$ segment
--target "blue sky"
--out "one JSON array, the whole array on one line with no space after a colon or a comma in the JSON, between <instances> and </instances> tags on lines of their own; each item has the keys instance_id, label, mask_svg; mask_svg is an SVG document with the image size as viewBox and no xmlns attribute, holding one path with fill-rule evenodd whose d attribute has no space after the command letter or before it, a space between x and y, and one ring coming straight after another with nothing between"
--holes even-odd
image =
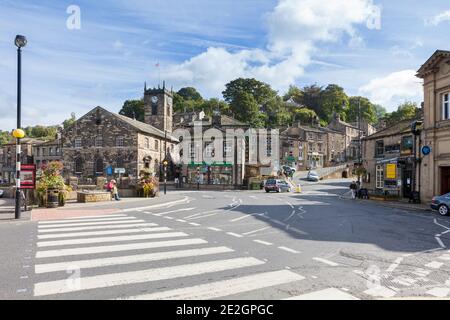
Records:
<instances>
[{"instance_id":1,"label":"blue sky","mask_svg":"<svg viewBox=\"0 0 450 320\"><path fill-rule=\"evenodd\" d=\"M150 87L158 84L159 76L176 90L184 86L196 86L205 97L220 97L225 83L239 76L254 77L267 82L282 93L292 84L302 86L316 83L322 86L331 83L341 84L350 95L364 95L392 110L404 100L422 101L421 83L413 74L436 49L450 49L450 4L443 0L422 1L416 0L327 0L146 0L80 1L0 1L0 128L7 131L14 127L16 102L16 50L12 42L16 34L25 34L29 42L23 53L23 125L58 124L75 112L79 117L99 104L117 113L125 99L141 98L145 80ZM81 29L67 29L67 8L73 4L80 8ZM375 20L377 10L381 13L378 28Z\"/></svg>"}]
</instances>

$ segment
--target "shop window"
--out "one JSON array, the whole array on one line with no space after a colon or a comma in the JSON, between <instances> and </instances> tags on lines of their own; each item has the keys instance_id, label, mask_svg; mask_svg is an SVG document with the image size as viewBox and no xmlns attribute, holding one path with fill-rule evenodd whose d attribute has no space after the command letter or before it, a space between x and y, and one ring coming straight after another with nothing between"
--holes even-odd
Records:
<instances>
[{"instance_id":1,"label":"shop window","mask_svg":"<svg viewBox=\"0 0 450 320\"><path fill-rule=\"evenodd\" d=\"M445 93L444 95L443 93L442 104L442 119L445 120L446 120L450 119L450 93Z\"/></svg>"}]
</instances>

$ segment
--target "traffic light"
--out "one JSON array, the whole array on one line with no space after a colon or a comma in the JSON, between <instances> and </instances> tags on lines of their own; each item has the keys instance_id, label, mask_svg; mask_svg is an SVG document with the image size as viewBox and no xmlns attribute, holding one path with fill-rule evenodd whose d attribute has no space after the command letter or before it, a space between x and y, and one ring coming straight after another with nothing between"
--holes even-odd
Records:
<instances>
[{"instance_id":1,"label":"traffic light","mask_svg":"<svg viewBox=\"0 0 450 320\"><path fill-rule=\"evenodd\" d=\"M411 125L411 132L415 135L420 135L420 134L423 129L423 121L419 120L415 120Z\"/></svg>"}]
</instances>

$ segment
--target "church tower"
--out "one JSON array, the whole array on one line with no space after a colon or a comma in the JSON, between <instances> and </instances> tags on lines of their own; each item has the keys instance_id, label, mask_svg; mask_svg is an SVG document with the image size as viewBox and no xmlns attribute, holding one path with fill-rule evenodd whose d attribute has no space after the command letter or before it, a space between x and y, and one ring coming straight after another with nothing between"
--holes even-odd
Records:
<instances>
[{"instance_id":1,"label":"church tower","mask_svg":"<svg viewBox=\"0 0 450 320\"><path fill-rule=\"evenodd\" d=\"M165 82L163 82L163 88L157 87L159 88L147 89L145 85L144 94L144 103L145 123L149 124L153 126L162 131L167 131L168 133L172 133L173 127L172 123L173 111L173 92L166 89L165 86Z\"/></svg>"}]
</instances>

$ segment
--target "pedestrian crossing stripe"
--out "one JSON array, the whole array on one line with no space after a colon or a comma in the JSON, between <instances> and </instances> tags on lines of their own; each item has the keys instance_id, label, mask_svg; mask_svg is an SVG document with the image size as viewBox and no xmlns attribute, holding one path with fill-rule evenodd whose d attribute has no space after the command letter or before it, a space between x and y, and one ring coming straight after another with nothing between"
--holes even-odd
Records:
<instances>
[{"instance_id":1,"label":"pedestrian crossing stripe","mask_svg":"<svg viewBox=\"0 0 450 320\"><path fill-rule=\"evenodd\" d=\"M67 261L56 263L39 264L35 266L35 273L37 274L61 271L65 271L75 266L80 269L96 268L101 267L120 265L137 263L155 261L173 259L187 257L196 257L215 254L234 252L234 250L230 248L222 246L223 247L213 247L205 248L170 251L159 252L144 254L115 257L94 259L74 261Z\"/></svg>"},{"instance_id":2,"label":"pedestrian crossing stripe","mask_svg":"<svg viewBox=\"0 0 450 320\"><path fill-rule=\"evenodd\" d=\"M66 245L87 244L99 243L114 242L129 241L151 239L166 238L185 237L189 235L183 232L169 232L167 233L163 233L136 235L128 236L130 235L123 236L103 237L85 238L77 239L59 240L43 241L37 242L37 247L41 247L62 246Z\"/></svg>"},{"instance_id":3,"label":"pedestrian crossing stripe","mask_svg":"<svg viewBox=\"0 0 450 320\"><path fill-rule=\"evenodd\" d=\"M82 277L80 286L68 285L68 279L36 283L34 286L34 296L41 296L67 293L77 291L111 287L117 286L151 282L205 274L223 271L248 267L252 267L264 264L265 262L252 257L245 257L243 258L238 258L197 263L158 268L136 271L99 275L88 277Z\"/></svg>"},{"instance_id":4,"label":"pedestrian crossing stripe","mask_svg":"<svg viewBox=\"0 0 450 320\"><path fill-rule=\"evenodd\" d=\"M168 247L189 245L204 244L209 242L202 239L196 238L191 239L175 240L163 241L147 242L115 245L103 246L87 247L64 249L49 250L39 251L36 254L36 258L45 258L56 257L69 256L82 255L114 252L147 249Z\"/></svg>"},{"instance_id":5,"label":"pedestrian crossing stripe","mask_svg":"<svg viewBox=\"0 0 450 320\"><path fill-rule=\"evenodd\" d=\"M53 219L51 220L39 221L39 223L49 223L63 221L68 221L82 219L87 220L99 218L121 217L125 217L128 215L124 214L104 214L102 215L98 215L82 216L66 218L57 220Z\"/></svg>"},{"instance_id":6,"label":"pedestrian crossing stripe","mask_svg":"<svg viewBox=\"0 0 450 320\"><path fill-rule=\"evenodd\" d=\"M39 230L42 229L55 228L62 227L60 228L66 227L85 226L102 225L119 224L123 224L132 223L145 222L145 220L140 220L133 218L127 218L130 220L113 221L109 221L91 222L87 222L71 223L62 225L58 224L46 225L40 225L38 226Z\"/></svg>"},{"instance_id":7,"label":"pedestrian crossing stripe","mask_svg":"<svg viewBox=\"0 0 450 320\"><path fill-rule=\"evenodd\" d=\"M298 281L305 279L303 276L287 270L280 270L282 271L267 272L215 282L184 288L135 296L130 297L125 299L140 300L204 300L224 297L251 291Z\"/></svg>"},{"instance_id":8,"label":"pedestrian crossing stripe","mask_svg":"<svg viewBox=\"0 0 450 320\"><path fill-rule=\"evenodd\" d=\"M42 229L38 230L38 234L47 233L59 232L74 231L95 230L108 229L118 229L135 227L137 228L158 226L158 224L154 223L133 223L135 224L105 225L96 226L76 227L61 228L47 229Z\"/></svg>"},{"instance_id":9,"label":"pedestrian crossing stripe","mask_svg":"<svg viewBox=\"0 0 450 320\"><path fill-rule=\"evenodd\" d=\"M38 235L38 240L45 239L69 238L74 237L97 236L103 235L124 234L128 234L145 232L149 232L168 231L172 229L165 227L156 227L154 228L140 228L124 229L114 230L98 231L94 231L76 232L66 233L48 234Z\"/></svg>"},{"instance_id":10,"label":"pedestrian crossing stripe","mask_svg":"<svg viewBox=\"0 0 450 320\"><path fill-rule=\"evenodd\" d=\"M39 222L39 226L53 224L62 224L60 225L78 222L85 222L104 221L108 221L125 220L134 219L134 217L125 216L117 217L111 217L107 216L103 218L93 218L85 219L83 218L67 220L61 220L41 221Z\"/></svg>"}]
</instances>

